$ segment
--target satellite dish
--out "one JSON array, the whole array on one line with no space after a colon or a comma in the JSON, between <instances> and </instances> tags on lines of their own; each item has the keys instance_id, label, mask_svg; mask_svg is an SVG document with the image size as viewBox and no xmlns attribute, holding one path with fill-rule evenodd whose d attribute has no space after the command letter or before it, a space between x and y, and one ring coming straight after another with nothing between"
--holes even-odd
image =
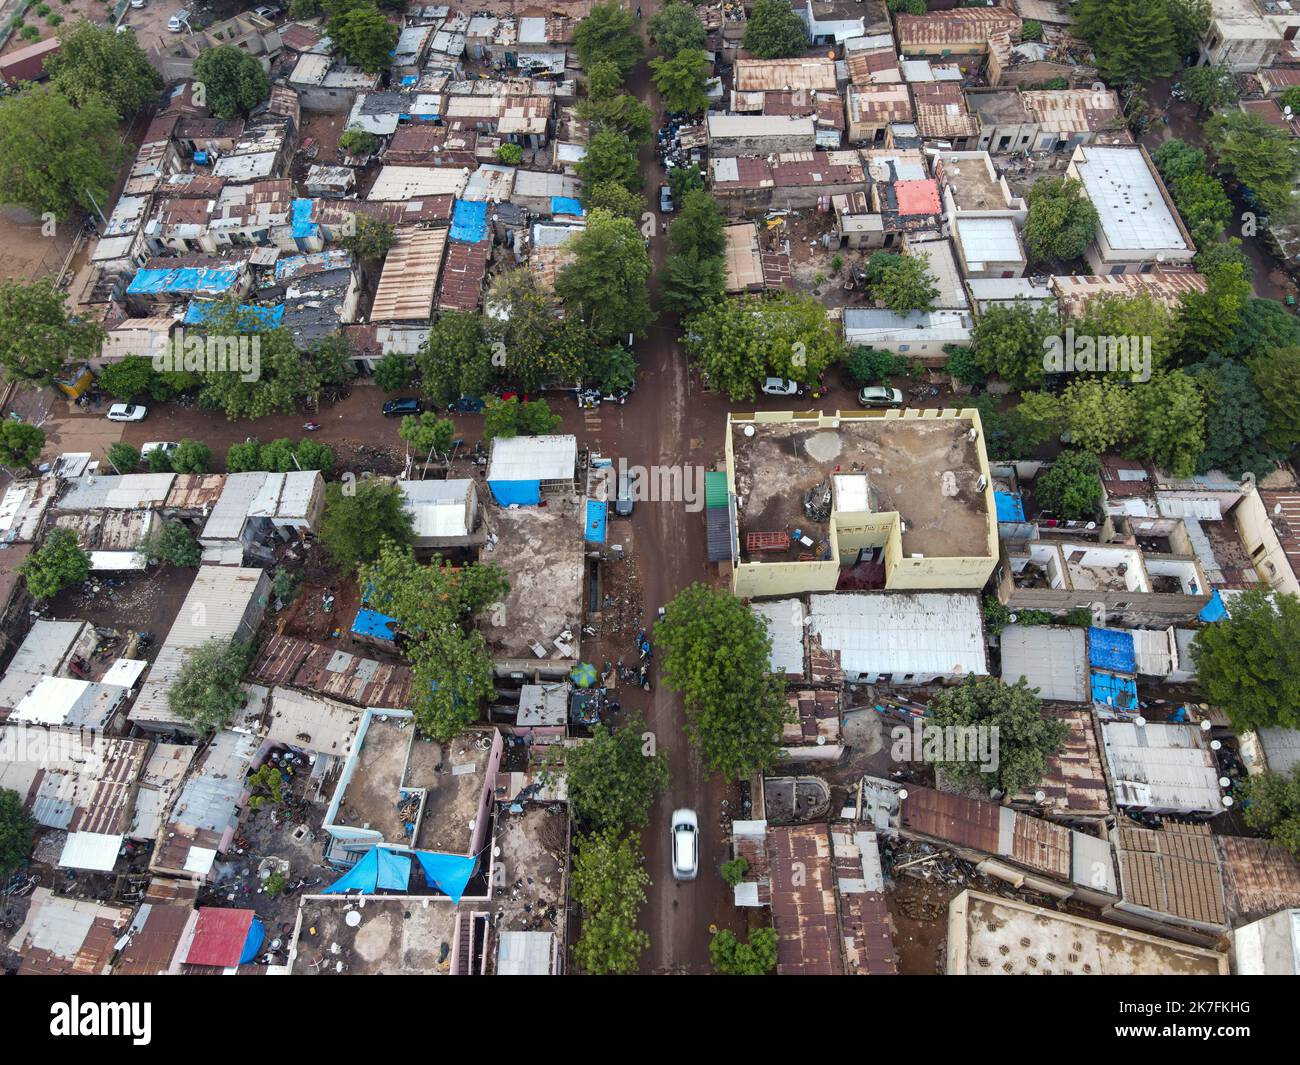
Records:
<instances>
[{"instance_id":1,"label":"satellite dish","mask_svg":"<svg viewBox=\"0 0 1300 1065\"><path fill-rule=\"evenodd\" d=\"M751 424L746 425L743 431L746 437L753 437L755 434L755 427Z\"/></svg>"},{"instance_id":2,"label":"satellite dish","mask_svg":"<svg viewBox=\"0 0 1300 1065\"><path fill-rule=\"evenodd\" d=\"M1222 788L1228 788L1231 786L1231 782L1230 778L1226 777L1219 777L1219 786Z\"/></svg>"},{"instance_id":3,"label":"satellite dish","mask_svg":"<svg viewBox=\"0 0 1300 1065\"><path fill-rule=\"evenodd\" d=\"M1145 718L1139 715L1134 720L1134 725L1138 727L1144 727L1147 723Z\"/></svg>"},{"instance_id":4,"label":"satellite dish","mask_svg":"<svg viewBox=\"0 0 1300 1065\"><path fill-rule=\"evenodd\" d=\"M1200 721L1200 727L1203 732L1208 732L1212 727L1211 722L1207 719Z\"/></svg>"},{"instance_id":5,"label":"satellite dish","mask_svg":"<svg viewBox=\"0 0 1300 1065\"><path fill-rule=\"evenodd\" d=\"M349 927L354 928L358 927L361 922L362 916L358 910L349 910L345 916L345 924Z\"/></svg>"},{"instance_id":6,"label":"satellite dish","mask_svg":"<svg viewBox=\"0 0 1300 1065\"><path fill-rule=\"evenodd\" d=\"M900 789L897 794L899 799L902 800L906 799L908 797L908 793L906 789Z\"/></svg>"},{"instance_id":7,"label":"satellite dish","mask_svg":"<svg viewBox=\"0 0 1300 1065\"><path fill-rule=\"evenodd\" d=\"M1226 795L1222 797L1222 802L1225 807L1230 807L1234 804L1234 800L1232 796Z\"/></svg>"},{"instance_id":8,"label":"satellite dish","mask_svg":"<svg viewBox=\"0 0 1300 1065\"><path fill-rule=\"evenodd\" d=\"M1034 794L1034 798L1035 802L1040 804L1044 802L1046 798L1045 792L1038 790Z\"/></svg>"},{"instance_id":9,"label":"satellite dish","mask_svg":"<svg viewBox=\"0 0 1300 1065\"><path fill-rule=\"evenodd\" d=\"M1222 743L1218 740L1212 740L1210 744L1211 750L1216 751L1220 750L1222 747Z\"/></svg>"}]
</instances>

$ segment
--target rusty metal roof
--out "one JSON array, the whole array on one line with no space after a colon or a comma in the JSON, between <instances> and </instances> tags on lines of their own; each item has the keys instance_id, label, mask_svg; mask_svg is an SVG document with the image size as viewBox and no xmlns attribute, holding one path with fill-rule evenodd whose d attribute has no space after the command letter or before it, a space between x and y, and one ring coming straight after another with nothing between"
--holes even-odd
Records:
<instances>
[{"instance_id":1,"label":"rusty metal roof","mask_svg":"<svg viewBox=\"0 0 1300 1065\"><path fill-rule=\"evenodd\" d=\"M12 941L13 947L22 959L17 975L101 975L106 969L117 938L131 916L131 908L99 904L91 900L65 898L54 895L48 888L38 888L34 891L24 924Z\"/></svg>"},{"instance_id":2,"label":"rusty metal roof","mask_svg":"<svg viewBox=\"0 0 1300 1065\"><path fill-rule=\"evenodd\" d=\"M851 121L884 123L897 122L912 122L914 115L912 102L907 85L900 83L885 84L868 84L850 88L847 93L847 107Z\"/></svg>"},{"instance_id":3,"label":"rusty metal roof","mask_svg":"<svg viewBox=\"0 0 1300 1065\"><path fill-rule=\"evenodd\" d=\"M447 240L447 231L443 229L419 229L399 228L395 245L388 253L372 306L371 321L427 321L431 316Z\"/></svg>"},{"instance_id":4,"label":"rusty metal roof","mask_svg":"<svg viewBox=\"0 0 1300 1065\"><path fill-rule=\"evenodd\" d=\"M924 138L947 138L975 136L979 131L979 121L968 109L965 94L960 83L943 81L926 83L915 83L911 86L915 108L915 123Z\"/></svg>"},{"instance_id":5,"label":"rusty metal roof","mask_svg":"<svg viewBox=\"0 0 1300 1065\"><path fill-rule=\"evenodd\" d=\"M782 743L788 744L816 744L819 738L829 743L838 741L840 737L840 694L837 690L791 690L787 694L787 703L795 715L795 720L786 723L783 727Z\"/></svg>"},{"instance_id":6,"label":"rusty metal roof","mask_svg":"<svg viewBox=\"0 0 1300 1065\"><path fill-rule=\"evenodd\" d=\"M886 902L876 832L856 830L861 826L840 824L831 826L834 874L837 882L840 928L848 973L862 975L897 975L898 957L893 940L895 927Z\"/></svg>"},{"instance_id":7,"label":"rusty metal roof","mask_svg":"<svg viewBox=\"0 0 1300 1065\"><path fill-rule=\"evenodd\" d=\"M1294 574L1300 577L1300 494L1292 493L1260 491L1260 497L1278 536L1279 541Z\"/></svg>"},{"instance_id":8,"label":"rusty metal roof","mask_svg":"<svg viewBox=\"0 0 1300 1065\"><path fill-rule=\"evenodd\" d=\"M1071 133L1082 131L1097 132L1111 124L1120 116L1121 106L1117 93L1112 90L1074 89L1055 90L1024 90L1020 95L1026 111L1047 130Z\"/></svg>"},{"instance_id":9,"label":"rusty metal roof","mask_svg":"<svg viewBox=\"0 0 1300 1065\"><path fill-rule=\"evenodd\" d=\"M1235 924L1251 921L1284 909L1300 907L1300 861L1281 845L1263 839L1217 835L1215 839L1222 861L1222 869L1227 907Z\"/></svg>"},{"instance_id":10,"label":"rusty metal roof","mask_svg":"<svg viewBox=\"0 0 1300 1065\"><path fill-rule=\"evenodd\" d=\"M1208 825L1164 821L1159 829L1150 829L1121 818L1115 837L1124 902L1200 924L1225 926L1224 887L1216 848Z\"/></svg>"},{"instance_id":11,"label":"rusty metal roof","mask_svg":"<svg viewBox=\"0 0 1300 1065\"><path fill-rule=\"evenodd\" d=\"M1043 705L1042 716L1060 719L1069 730L1059 753L1048 757L1042 782L1028 793L1017 797L1017 801L1032 801L1032 791L1041 791L1045 794L1044 810L1048 813L1083 816L1109 814L1111 802L1090 710L1086 708Z\"/></svg>"},{"instance_id":12,"label":"rusty metal roof","mask_svg":"<svg viewBox=\"0 0 1300 1065\"><path fill-rule=\"evenodd\" d=\"M1178 310L1185 295L1190 292L1204 292L1208 283L1204 275L1190 271L1160 270L1145 274L1107 275L1060 275L1051 277L1051 285L1057 295L1063 313L1072 316L1082 315L1090 301L1100 296L1113 296L1128 298L1145 295L1173 310Z\"/></svg>"},{"instance_id":13,"label":"rusty metal roof","mask_svg":"<svg viewBox=\"0 0 1300 1065\"><path fill-rule=\"evenodd\" d=\"M438 306L441 310L473 311L478 307L481 300L491 242L485 240L471 244L454 242L449 245L447 258L443 271Z\"/></svg>"},{"instance_id":14,"label":"rusty metal roof","mask_svg":"<svg viewBox=\"0 0 1300 1065\"><path fill-rule=\"evenodd\" d=\"M778 935L778 975L843 975L845 970L840 947L840 934L829 828L823 824L769 827L766 842L770 871L773 926Z\"/></svg>"},{"instance_id":15,"label":"rusty metal roof","mask_svg":"<svg viewBox=\"0 0 1300 1065\"><path fill-rule=\"evenodd\" d=\"M401 708L406 707L409 696L411 671L408 666L382 662L292 637L276 635L269 639L250 670L250 678L269 686L293 686L364 707Z\"/></svg>"},{"instance_id":16,"label":"rusty metal roof","mask_svg":"<svg viewBox=\"0 0 1300 1065\"><path fill-rule=\"evenodd\" d=\"M905 54L911 46L982 44L990 35L1000 32L1019 33L1022 19L1017 14L1001 9L973 8L960 8L952 10L932 12L918 16L903 14L895 15L899 50Z\"/></svg>"},{"instance_id":17,"label":"rusty metal roof","mask_svg":"<svg viewBox=\"0 0 1300 1065\"><path fill-rule=\"evenodd\" d=\"M837 87L834 59L814 58L783 59L737 59L734 69L734 88L738 91L791 91L801 89L835 92Z\"/></svg>"}]
</instances>

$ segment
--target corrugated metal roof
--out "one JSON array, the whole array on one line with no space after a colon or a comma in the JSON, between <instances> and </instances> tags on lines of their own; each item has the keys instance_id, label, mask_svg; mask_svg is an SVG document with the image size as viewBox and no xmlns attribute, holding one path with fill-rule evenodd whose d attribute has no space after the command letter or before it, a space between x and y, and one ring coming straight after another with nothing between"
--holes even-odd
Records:
<instances>
[{"instance_id":1,"label":"corrugated metal roof","mask_svg":"<svg viewBox=\"0 0 1300 1065\"><path fill-rule=\"evenodd\" d=\"M772 924L778 936L777 953L777 971L779 975L842 975L844 971L829 829L825 824L767 828L766 844L770 873Z\"/></svg>"},{"instance_id":2,"label":"corrugated metal roof","mask_svg":"<svg viewBox=\"0 0 1300 1065\"><path fill-rule=\"evenodd\" d=\"M804 632L805 612L803 603L797 599L769 600L751 603L751 609L764 623L772 642L772 647L769 657L769 671L773 673L783 673L788 677L802 677L804 670Z\"/></svg>"},{"instance_id":3,"label":"corrugated metal roof","mask_svg":"<svg viewBox=\"0 0 1300 1065\"><path fill-rule=\"evenodd\" d=\"M1130 721L1103 721L1102 726L1103 743L1115 790L1116 802L1120 805L1161 811L1219 813L1223 809L1218 781L1219 773L1213 755L1204 745L1201 730L1195 726L1169 723L1149 723L1140 727Z\"/></svg>"},{"instance_id":4,"label":"corrugated metal roof","mask_svg":"<svg viewBox=\"0 0 1300 1065\"><path fill-rule=\"evenodd\" d=\"M61 868L67 868L106 872L113 869L125 838L124 834L108 834L88 832L69 832L57 864Z\"/></svg>"},{"instance_id":5,"label":"corrugated metal roof","mask_svg":"<svg viewBox=\"0 0 1300 1065\"><path fill-rule=\"evenodd\" d=\"M552 970L555 938L553 932L507 930L500 933L496 971L498 975L549 975Z\"/></svg>"},{"instance_id":6,"label":"corrugated metal roof","mask_svg":"<svg viewBox=\"0 0 1300 1065\"><path fill-rule=\"evenodd\" d=\"M800 89L835 91L837 86L834 60L822 58L796 58L792 59L740 59L736 61L734 71L734 88L739 92L779 90L789 91Z\"/></svg>"},{"instance_id":7,"label":"corrugated metal roof","mask_svg":"<svg viewBox=\"0 0 1300 1065\"><path fill-rule=\"evenodd\" d=\"M577 456L576 437L569 435L549 435L545 436L522 436L493 439L487 475L488 481L571 481L575 475Z\"/></svg>"},{"instance_id":8,"label":"corrugated metal roof","mask_svg":"<svg viewBox=\"0 0 1300 1065\"><path fill-rule=\"evenodd\" d=\"M1023 676L1031 687L1038 688L1040 699L1052 701L1086 702L1088 698L1087 668L1084 634L1081 628L1009 625L1003 628L1000 636L1003 680L1011 685Z\"/></svg>"},{"instance_id":9,"label":"corrugated metal roof","mask_svg":"<svg viewBox=\"0 0 1300 1065\"><path fill-rule=\"evenodd\" d=\"M838 651L846 674L873 674L959 676L988 673L979 598L973 594L912 593L817 594L810 597L811 633L819 637L825 650Z\"/></svg>"},{"instance_id":10,"label":"corrugated metal roof","mask_svg":"<svg viewBox=\"0 0 1300 1065\"><path fill-rule=\"evenodd\" d=\"M1115 841L1120 867L1124 902L1199 924L1225 927L1224 890L1216 849L1209 826L1166 822L1158 829L1149 829L1121 819Z\"/></svg>"},{"instance_id":11,"label":"corrugated metal roof","mask_svg":"<svg viewBox=\"0 0 1300 1065\"><path fill-rule=\"evenodd\" d=\"M396 243L388 254L372 306L371 321L423 321L431 318L448 232L443 229L399 229Z\"/></svg>"}]
</instances>

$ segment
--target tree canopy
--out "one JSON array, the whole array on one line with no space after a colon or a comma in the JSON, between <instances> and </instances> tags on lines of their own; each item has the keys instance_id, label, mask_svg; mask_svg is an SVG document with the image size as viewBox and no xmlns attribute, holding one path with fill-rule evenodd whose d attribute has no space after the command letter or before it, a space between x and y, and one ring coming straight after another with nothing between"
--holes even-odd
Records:
<instances>
[{"instance_id":1,"label":"tree canopy","mask_svg":"<svg viewBox=\"0 0 1300 1065\"><path fill-rule=\"evenodd\" d=\"M177 679L168 690L169 709L184 721L200 736L206 736L228 725L245 705L247 697L240 683L251 656L251 648L246 644L230 640L214 639L203 642L186 656Z\"/></svg>"},{"instance_id":2,"label":"tree canopy","mask_svg":"<svg viewBox=\"0 0 1300 1065\"><path fill-rule=\"evenodd\" d=\"M764 975L773 971L777 963L777 934L772 927L763 927L752 931L747 942L742 942L731 930L723 929L717 932L710 941L710 951L711 963L717 972L724 975Z\"/></svg>"},{"instance_id":3,"label":"tree canopy","mask_svg":"<svg viewBox=\"0 0 1300 1065\"><path fill-rule=\"evenodd\" d=\"M67 586L84 583L89 577L91 571L89 555L79 546L76 534L70 529L60 527L52 530L43 544L29 555L19 568L30 594L37 599L50 599Z\"/></svg>"},{"instance_id":4,"label":"tree canopy","mask_svg":"<svg viewBox=\"0 0 1300 1065\"><path fill-rule=\"evenodd\" d=\"M1176 70L1180 57L1179 33L1165 3L1159 0L1080 0L1075 7L1075 32L1094 47L1098 72L1107 83L1118 84L1148 81L1169 76Z\"/></svg>"},{"instance_id":5,"label":"tree canopy","mask_svg":"<svg viewBox=\"0 0 1300 1065\"><path fill-rule=\"evenodd\" d=\"M5 420L0 426L0 465L11 467L30 467L40 455L44 447L46 435L40 427L29 423L10 420Z\"/></svg>"},{"instance_id":6,"label":"tree canopy","mask_svg":"<svg viewBox=\"0 0 1300 1065\"><path fill-rule=\"evenodd\" d=\"M24 804L24 798L13 789L0 789L0 878L6 878L19 868L32 853L36 823Z\"/></svg>"},{"instance_id":7,"label":"tree canopy","mask_svg":"<svg viewBox=\"0 0 1300 1065\"><path fill-rule=\"evenodd\" d=\"M656 796L668 786L669 775L666 755L654 747L652 738L647 738L644 721L634 713L630 713L616 729L603 724L595 726L591 739L568 752L566 764L569 800L577 820L596 829L624 830L644 827L648 819L648 811Z\"/></svg>"},{"instance_id":8,"label":"tree canopy","mask_svg":"<svg viewBox=\"0 0 1300 1065\"><path fill-rule=\"evenodd\" d=\"M147 56L133 33L118 33L110 26L101 26L84 18L59 28L60 47L58 51L47 57L45 66L51 85L79 107L95 97L107 103L121 116L131 115L156 102L163 86L162 79L150 64Z\"/></svg>"},{"instance_id":9,"label":"tree canopy","mask_svg":"<svg viewBox=\"0 0 1300 1065\"><path fill-rule=\"evenodd\" d=\"M1038 262L1055 260L1070 262L1080 258L1094 238L1099 221L1097 210L1084 195L1081 182L1071 178L1049 178L1038 179L1029 189L1026 197L1029 207L1024 230L1025 243L1031 259Z\"/></svg>"},{"instance_id":10,"label":"tree canopy","mask_svg":"<svg viewBox=\"0 0 1300 1065\"><path fill-rule=\"evenodd\" d=\"M579 22L574 32L574 48L584 67L589 69L594 63L603 60L614 62L624 76L633 68L643 55L644 43L636 28L632 11L615 0L608 2L595 4L587 16Z\"/></svg>"},{"instance_id":11,"label":"tree canopy","mask_svg":"<svg viewBox=\"0 0 1300 1065\"><path fill-rule=\"evenodd\" d=\"M1300 146L1291 138L1278 136L1277 131L1258 115L1234 110L1226 110L1209 118L1204 127L1205 134L1214 151L1219 168L1250 189L1256 199L1269 213L1284 217L1294 212L1292 194L1300 168Z\"/></svg>"},{"instance_id":12,"label":"tree canopy","mask_svg":"<svg viewBox=\"0 0 1300 1065\"><path fill-rule=\"evenodd\" d=\"M685 49L672 56L656 57L650 60L653 81L668 111L696 115L708 109L709 101L707 90L708 79L712 64L707 54L701 49Z\"/></svg>"},{"instance_id":13,"label":"tree canopy","mask_svg":"<svg viewBox=\"0 0 1300 1065\"><path fill-rule=\"evenodd\" d=\"M664 56L672 57L685 50L703 48L707 38L707 33L692 4L674 0L650 15L646 23L648 35Z\"/></svg>"},{"instance_id":14,"label":"tree canopy","mask_svg":"<svg viewBox=\"0 0 1300 1065\"><path fill-rule=\"evenodd\" d=\"M327 484L325 506L319 529L319 538L335 565L345 573L352 573L359 564L374 560L385 541L403 545L410 543L414 537L411 517L405 508L403 495L397 486L376 478L363 478L354 482Z\"/></svg>"},{"instance_id":15,"label":"tree canopy","mask_svg":"<svg viewBox=\"0 0 1300 1065\"><path fill-rule=\"evenodd\" d=\"M808 26L785 0L756 0L751 10L743 42L744 48L759 59L790 58L801 56L808 50Z\"/></svg>"},{"instance_id":16,"label":"tree canopy","mask_svg":"<svg viewBox=\"0 0 1300 1065\"><path fill-rule=\"evenodd\" d=\"M998 377L1014 388L1021 389L1041 383L1044 379L1045 341L1059 332L1060 324L1054 311L1048 306L1034 307L1027 302L1017 301L1011 306L995 304L988 307L980 316L972 337L971 350L973 361L984 373Z\"/></svg>"},{"instance_id":17,"label":"tree canopy","mask_svg":"<svg viewBox=\"0 0 1300 1065\"><path fill-rule=\"evenodd\" d=\"M1035 498L1045 512L1070 520L1090 519L1095 517L1102 494L1099 460L1094 453L1082 451L1066 451L1036 478L1034 485Z\"/></svg>"},{"instance_id":18,"label":"tree canopy","mask_svg":"<svg viewBox=\"0 0 1300 1065\"><path fill-rule=\"evenodd\" d=\"M649 945L649 936L637 926L639 910L646 900L645 888L651 879L644 869L638 833L621 835L611 829L576 837L572 864L571 889L581 920L581 930L573 949L575 960L582 971L590 975L627 974L636 970L640 956Z\"/></svg>"},{"instance_id":19,"label":"tree canopy","mask_svg":"<svg viewBox=\"0 0 1300 1065\"><path fill-rule=\"evenodd\" d=\"M363 4L342 12L328 20L327 31L335 50L350 63L369 73L383 73L391 64L391 54L398 41L399 28L374 6Z\"/></svg>"},{"instance_id":20,"label":"tree canopy","mask_svg":"<svg viewBox=\"0 0 1300 1065\"><path fill-rule=\"evenodd\" d=\"M634 222L598 209L589 212L586 227L569 241L574 258L560 270L555 282L555 292L564 302L567 310L579 316L597 341L613 342L630 335L643 336L654 318L646 285L651 269L646 243Z\"/></svg>"},{"instance_id":21,"label":"tree canopy","mask_svg":"<svg viewBox=\"0 0 1300 1065\"><path fill-rule=\"evenodd\" d=\"M662 674L666 684L683 694L687 733L710 770L731 778L742 778L771 765L788 712L785 702L783 678L768 674L771 639L764 623L743 601L699 582L682 591L667 605L664 617L655 628L662 654Z\"/></svg>"},{"instance_id":22,"label":"tree canopy","mask_svg":"<svg viewBox=\"0 0 1300 1065\"><path fill-rule=\"evenodd\" d=\"M204 50L194 62L194 80L204 87L206 106L217 116L227 119L248 115L252 110L269 98L271 85L269 76L263 68L259 59L235 46L227 44Z\"/></svg>"}]
</instances>

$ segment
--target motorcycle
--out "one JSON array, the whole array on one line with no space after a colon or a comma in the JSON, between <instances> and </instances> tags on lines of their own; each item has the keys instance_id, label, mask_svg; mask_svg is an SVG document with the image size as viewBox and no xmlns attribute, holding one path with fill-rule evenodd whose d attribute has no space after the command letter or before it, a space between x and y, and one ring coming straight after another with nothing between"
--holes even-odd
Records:
<instances>
[{"instance_id":1,"label":"motorcycle","mask_svg":"<svg viewBox=\"0 0 1300 1065\"><path fill-rule=\"evenodd\" d=\"M319 430L321 427L319 422L313 421L303 424L303 431L312 432Z\"/></svg>"}]
</instances>

